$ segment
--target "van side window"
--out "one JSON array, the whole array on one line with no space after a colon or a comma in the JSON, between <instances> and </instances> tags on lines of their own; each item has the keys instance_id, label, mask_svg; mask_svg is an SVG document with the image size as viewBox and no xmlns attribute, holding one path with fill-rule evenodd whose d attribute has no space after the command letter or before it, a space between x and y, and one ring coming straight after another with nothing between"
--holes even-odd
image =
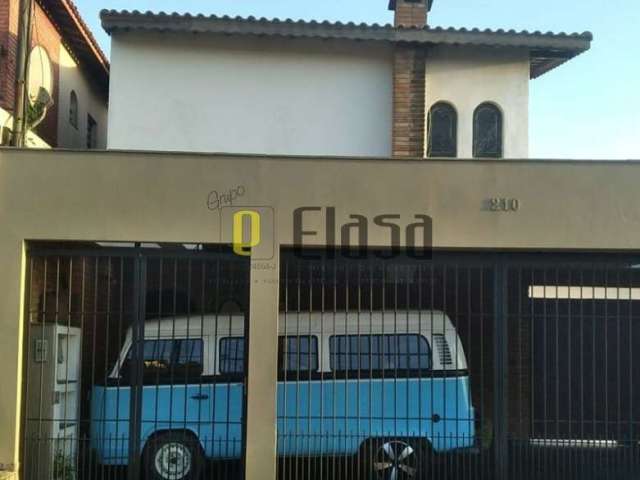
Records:
<instances>
[{"instance_id":1,"label":"van side window","mask_svg":"<svg viewBox=\"0 0 640 480\"><path fill-rule=\"evenodd\" d=\"M170 377L179 381L180 377L201 375L203 371L203 339L157 339L155 340L145 340L143 348L143 375L147 378L159 377L163 378ZM123 370L125 374L129 374L133 352L133 347L128 353Z\"/></svg>"},{"instance_id":2,"label":"van side window","mask_svg":"<svg viewBox=\"0 0 640 480\"><path fill-rule=\"evenodd\" d=\"M318 357L318 339L313 336L292 336L284 337L280 336L278 342L279 371L288 373L297 372L317 372L319 362ZM245 342L244 337L222 338L220 344L219 367L220 373L224 375L244 373L245 349Z\"/></svg>"},{"instance_id":3,"label":"van side window","mask_svg":"<svg viewBox=\"0 0 640 480\"><path fill-rule=\"evenodd\" d=\"M332 336L329 343L330 353L330 366L333 371L352 371L356 372L387 371L393 372L430 369L432 365L431 358L431 351L426 338L420 335L406 334L391 334L387 335L354 335Z\"/></svg>"},{"instance_id":4,"label":"van side window","mask_svg":"<svg viewBox=\"0 0 640 480\"><path fill-rule=\"evenodd\" d=\"M279 338L279 371L288 373L293 372L314 372L318 370L318 339L314 336L290 336Z\"/></svg>"},{"instance_id":5,"label":"van side window","mask_svg":"<svg viewBox=\"0 0 640 480\"><path fill-rule=\"evenodd\" d=\"M240 374L244 373L244 359L245 341L244 337L237 337L233 338L223 338L220 342L219 367L220 373L225 375L234 374Z\"/></svg>"}]
</instances>

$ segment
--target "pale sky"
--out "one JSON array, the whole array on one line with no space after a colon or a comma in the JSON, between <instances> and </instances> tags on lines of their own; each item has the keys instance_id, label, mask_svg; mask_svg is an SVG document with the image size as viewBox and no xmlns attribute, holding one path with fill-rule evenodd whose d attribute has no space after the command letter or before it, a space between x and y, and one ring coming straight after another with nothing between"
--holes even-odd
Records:
<instances>
[{"instance_id":1,"label":"pale sky","mask_svg":"<svg viewBox=\"0 0 640 480\"><path fill-rule=\"evenodd\" d=\"M591 31L595 37L591 50L531 83L530 145L532 158L630 159L640 159L640 43L638 39L640 20L640 0L435 0L429 22L431 26L494 28L576 32ZM100 26L99 13L102 8L249 16L377 23L392 22L392 12L387 11L388 0L105 0L74 0L103 48L108 54L110 40Z\"/></svg>"}]
</instances>

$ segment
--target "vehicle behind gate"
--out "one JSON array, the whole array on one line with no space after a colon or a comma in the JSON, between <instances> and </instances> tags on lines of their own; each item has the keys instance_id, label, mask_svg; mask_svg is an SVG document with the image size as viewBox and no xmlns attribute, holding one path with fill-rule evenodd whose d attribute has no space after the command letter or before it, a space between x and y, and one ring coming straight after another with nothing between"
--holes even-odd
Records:
<instances>
[{"instance_id":1,"label":"vehicle behind gate","mask_svg":"<svg viewBox=\"0 0 640 480\"><path fill-rule=\"evenodd\" d=\"M277 395L277 425L279 437L278 454L283 456L304 454L310 456L354 455L371 442L386 442L384 449L396 441L401 445L417 442L434 453L472 447L475 439L475 414L472 406L466 358L456 330L448 317L439 311L413 311L409 312L311 313L281 314L279 321L279 372ZM245 318L241 316L206 316L157 319L145 322L143 347L134 350L130 330L106 384L93 386L91 406L91 445L101 463L108 465L126 465L129 460L130 414L132 369L136 365L134 351L142 353L142 388L140 445L148 478L169 479L196 478L204 460L234 460L242 457L244 411L244 385L246 358Z\"/></svg>"}]
</instances>

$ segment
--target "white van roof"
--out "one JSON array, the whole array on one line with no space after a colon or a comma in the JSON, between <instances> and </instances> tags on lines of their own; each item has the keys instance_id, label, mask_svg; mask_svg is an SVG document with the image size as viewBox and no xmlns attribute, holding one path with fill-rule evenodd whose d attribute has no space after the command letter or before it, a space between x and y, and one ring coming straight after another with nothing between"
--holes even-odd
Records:
<instances>
[{"instance_id":1,"label":"white van roof","mask_svg":"<svg viewBox=\"0 0 640 480\"><path fill-rule=\"evenodd\" d=\"M454 326L446 314L437 310L382 312L281 312L279 319L279 336L315 335L321 338L320 350L328 349L329 337L343 335L420 334L429 340L435 352L433 370L466 370L467 365L462 344ZM205 343L205 373L209 375L218 371L218 361L215 348L209 347L226 337L243 337L245 332L245 317L241 315L221 315L185 316L146 320L145 325L145 339L200 338L209 338ZM111 377L116 377L120 365L124 362L132 342L132 331L129 327L119 360L112 370ZM324 355L321 365L322 371L328 371L328 356Z\"/></svg>"},{"instance_id":2,"label":"white van roof","mask_svg":"<svg viewBox=\"0 0 640 480\"><path fill-rule=\"evenodd\" d=\"M423 311L369 312L281 312L279 320L279 335L299 335L312 334L319 335L405 333L442 334L455 332L455 327L444 312L433 310ZM185 316L146 320L145 325L145 338L195 337L206 336L243 336L245 329L245 317L241 315L221 315ZM129 328L128 337L132 334Z\"/></svg>"}]
</instances>

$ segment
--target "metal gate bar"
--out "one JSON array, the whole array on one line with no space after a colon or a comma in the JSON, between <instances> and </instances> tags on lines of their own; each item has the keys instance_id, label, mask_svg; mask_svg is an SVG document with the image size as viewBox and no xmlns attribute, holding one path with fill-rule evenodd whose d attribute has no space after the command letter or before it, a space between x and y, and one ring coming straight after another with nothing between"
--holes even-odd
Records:
<instances>
[{"instance_id":1,"label":"metal gate bar","mask_svg":"<svg viewBox=\"0 0 640 480\"><path fill-rule=\"evenodd\" d=\"M183 246L166 246L156 249L130 248L44 247L29 245L28 258L23 437L23 476L27 479L95 479L152 478L151 468L167 468L165 475L176 476L188 453L194 461L185 469L187 477L200 471L203 478L241 478L244 470L244 403L245 363L227 378L218 372L220 351L216 342L209 343L203 333L211 331L215 335L233 330L245 354L249 282L249 260L231 254L230 249L202 246L186 252ZM153 356L170 344L171 357ZM164 329L162 334L152 335L155 324Z\"/></svg>"}]
</instances>

